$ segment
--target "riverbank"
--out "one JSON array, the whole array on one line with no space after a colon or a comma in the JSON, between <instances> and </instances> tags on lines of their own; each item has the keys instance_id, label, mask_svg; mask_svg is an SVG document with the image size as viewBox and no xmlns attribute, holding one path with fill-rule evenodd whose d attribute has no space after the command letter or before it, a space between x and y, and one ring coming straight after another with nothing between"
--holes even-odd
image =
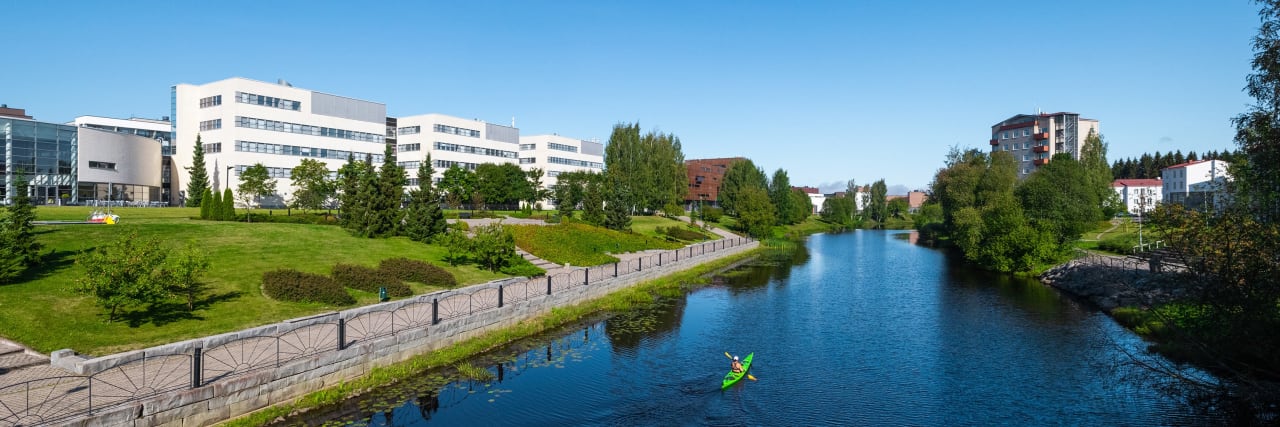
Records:
<instances>
[{"instance_id":1,"label":"riverbank","mask_svg":"<svg viewBox=\"0 0 1280 427\"><path fill-rule=\"evenodd\" d=\"M1145 309L1162 305L1189 296L1195 288L1177 272L1163 271L1158 265L1153 268L1149 261L1137 258L1091 253L1087 256L1063 263L1049 269L1038 277L1042 282L1069 294L1087 300L1109 314L1118 308L1128 307Z\"/></svg>"}]
</instances>

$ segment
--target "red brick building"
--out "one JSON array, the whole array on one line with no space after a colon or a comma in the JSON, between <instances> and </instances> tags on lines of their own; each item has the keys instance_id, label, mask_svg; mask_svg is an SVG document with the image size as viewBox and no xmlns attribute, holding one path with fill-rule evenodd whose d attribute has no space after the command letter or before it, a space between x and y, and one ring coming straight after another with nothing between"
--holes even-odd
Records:
<instances>
[{"instance_id":1,"label":"red brick building","mask_svg":"<svg viewBox=\"0 0 1280 427\"><path fill-rule=\"evenodd\" d=\"M733 162L746 159L742 157L733 157L731 158L697 159L689 160L685 162L689 190L685 200L687 205L692 206L700 201L713 206L718 206L718 192L724 175L728 168Z\"/></svg>"}]
</instances>

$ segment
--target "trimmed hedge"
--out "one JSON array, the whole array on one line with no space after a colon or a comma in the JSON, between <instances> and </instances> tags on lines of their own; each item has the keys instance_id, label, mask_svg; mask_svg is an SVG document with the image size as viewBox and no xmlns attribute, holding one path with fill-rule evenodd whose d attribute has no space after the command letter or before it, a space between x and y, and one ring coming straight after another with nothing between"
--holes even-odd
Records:
<instances>
[{"instance_id":1,"label":"trimmed hedge","mask_svg":"<svg viewBox=\"0 0 1280 427\"><path fill-rule=\"evenodd\" d=\"M270 298L281 301L304 302L315 302L336 305L351 305L357 301L331 278L316 274L302 272L290 269L282 269L263 273L263 293Z\"/></svg>"},{"instance_id":2,"label":"trimmed hedge","mask_svg":"<svg viewBox=\"0 0 1280 427\"><path fill-rule=\"evenodd\" d=\"M458 285L455 277L449 272L431 263L401 257L382 260L378 270L399 280L422 283L427 285L453 288Z\"/></svg>"},{"instance_id":3,"label":"trimmed hedge","mask_svg":"<svg viewBox=\"0 0 1280 427\"><path fill-rule=\"evenodd\" d=\"M692 230L683 226L660 227L661 233L672 238L685 241L698 241L707 240L708 236L698 231Z\"/></svg>"},{"instance_id":4,"label":"trimmed hedge","mask_svg":"<svg viewBox=\"0 0 1280 427\"><path fill-rule=\"evenodd\" d=\"M381 287L385 287L388 295L392 297L403 297L413 295L412 290L399 279L376 269L358 265L346 264L336 264L332 270L332 277L339 285L363 291L377 293Z\"/></svg>"}]
</instances>

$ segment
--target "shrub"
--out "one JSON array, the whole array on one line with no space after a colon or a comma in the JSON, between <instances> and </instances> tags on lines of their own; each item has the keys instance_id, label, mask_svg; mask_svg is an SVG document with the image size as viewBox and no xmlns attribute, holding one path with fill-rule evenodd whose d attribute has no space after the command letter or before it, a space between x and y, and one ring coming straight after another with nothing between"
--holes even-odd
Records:
<instances>
[{"instance_id":1,"label":"shrub","mask_svg":"<svg viewBox=\"0 0 1280 427\"><path fill-rule=\"evenodd\" d=\"M457 286L456 278L449 272L442 268L424 261L407 259L402 257L383 260L379 266L379 271L399 280L421 283L426 285L452 288Z\"/></svg>"},{"instance_id":2,"label":"shrub","mask_svg":"<svg viewBox=\"0 0 1280 427\"><path fill-rule=\"evenodd\" d=\"M1098 249L1119 254L1129 254L1133 252L1133 248L1138 244L1138 239L1136 234L1122 234L1104 239L1098 243Z\"/></svg>"},{"instance_id":3,"label":"shrub","mask_svg":"<svg viewBox=\"0 0 1280 427\"><path fill-rule=\"evenodd\" d=\"M402 297L412 295L411 289L398 278L383 274L379 270L359 265L345 264L338 264L333 267L331 276L339 285L363 291L377 293L379 289L385 287L389 296L396 297Z\"/></svg>"},{"instance_id":4,"label":"shrub","mask_svg":"<svg viewBox=\"0 0 1280 427\"><path fill-rule=\"evenodd\" d=\"M282 301L307 302L315 302L336 305L350 305L356 303L355 299L333 280L325 276L288 269L273 270L263 274L263 292L270 298Z\"/></svg>"},{"instance_id":5,"label":"shrub","mask_svg":"<svg viewBox=\"0 0 1280 427\"><path fill-rule=\"evenodd\" d=\"M534 265L527 260L520 256L515 256L508 260L507 265L500 270L502 273L514 276L525 277L535 277L544 275L546 271Z\"/></svg>"},{"instance_id":6,"label":"shrub","mask_svg":"<svg viewBox=\"0 0 1280 427\"><path fill-rule=\"evenodd\" d=\"M704 220L708 222L719 222L723 214L723 209L718 207L703 207L702 210L702 215Z\"/></svg>"},{"instance_id":7,"label":"shrub","mask_svg":"<svg viewBox=\"0 0 1280 427\"><path fill-rule=\"evenodd\" d=\"M698 241L705 240L709 237L702 233L682 226L671 226L669 227L661 227L660 232L665 235L675 239L686 241Z\"/></svg>"},{"instance_id":8,"label":"shrub","mask_svg":"<svg viewBox=\"0 0 1280 427\"><path fill-rule=\"evenodd\" d=\"M447 228L462 231L469 231L470 227L468 223L460 220L453 223L449 223Z\"/></svg>"}]
</instances>

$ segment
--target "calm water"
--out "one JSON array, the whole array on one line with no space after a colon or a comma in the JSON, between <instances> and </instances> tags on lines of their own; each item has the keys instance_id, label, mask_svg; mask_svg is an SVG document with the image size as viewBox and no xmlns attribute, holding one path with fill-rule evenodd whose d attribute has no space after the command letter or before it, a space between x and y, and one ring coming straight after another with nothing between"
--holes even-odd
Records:
<instances>
[{"instance_id":1,"label":"calm water","mask_svg":"<svg viewBox=\"0 0 1280 427\"><path fill-rule=\"evenodd\" d=\"M748 265L729 272L715 284L656 307L576 328L477 360L497 376L494 380L454 382L442 387L427 377L368 395L331 411L309 414L293 423L337 422L373 425L1059 425L1167 425L1205 422L1133 381L1126 352L1141 353L1142 342L1105 316L1033 281L1019 280L967 270L937 251L909 244L900 232L859 231L855 233L811 236L805 248L779 265ZM757 379L720 391L720 380L729 367L725 353L756 353L750 371Z\"/></svg>"}]
</instances>

